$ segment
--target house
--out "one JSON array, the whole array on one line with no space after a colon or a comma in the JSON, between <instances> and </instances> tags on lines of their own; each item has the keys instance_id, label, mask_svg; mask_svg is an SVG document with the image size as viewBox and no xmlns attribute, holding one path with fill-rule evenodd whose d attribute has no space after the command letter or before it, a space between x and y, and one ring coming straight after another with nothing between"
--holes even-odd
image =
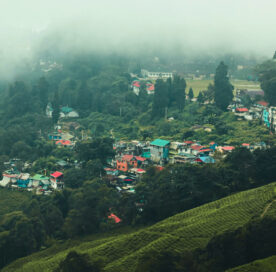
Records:
<instances>
[{"instance_id":1,"label":"house","mask_svg":"<svg viewBox=\"0 0 276 272\"><path fill-rule=\"evenodd\" d=\"M108 216L108 220L109 219L113 220L115 224L117 224L121 222L122 221L119 217L112 213Z\"/></svg>"},{"instance_id":2,"label":"house","mask_svg":"<svg viewBox=\"0 0 276 272\"><path fill-rule=\"evenodd\" d=\"M146 173L147 172L143 169L139 168L132 168L130 171L130 173L132 173L137 177L135 178L141 179L142 175Z\"/></svg>"},{"instance_id":3,"label":"house","mask_svg":"<svg viewBox=\"0 0 276 272\"><path fill-rule=\"evenodd\" d=\"M242 147L244 147L250 149L250 144L248 143L242 143Z\"/></svg>"},{"instance_id":4,"label":"house","mask_svg":"<svg viewBox=\"0 0 276 272\"><path fill-rule=\"evenodd\" d=\"M148 165L148 159L140 156L136 156L127 154L122 157L122 158L117 160L117 170L121 171L126 172L131 168L133 167L136 168L139 166L146 165Z\"/></svg>"},{"instance_id":5,"label":"house","mask_svg":"<svg viewBox=\"0 0 276 272\"><path fill-rule=\"evenodd\" d=\"M69 140L58 140L57 142L56 140L56 145L61 146L68 147L72 147L74 144Z\"/></svg>"},{"instance_id":6,"label":"house","mask_svg":"<svg viewBox=\"0 0 276 272\"><path fill-rule=\"evenodd\" d=\"M53 109L52 104L50 103L48 103L46 109L46 116L50 118L52 117Z\"/></svg>"},{"instance_id":7,"label":"house","mask_svg":"<svg viewBox=\"0 0 276 272\"><path fill-rule=\"evenodd\" d=\"M5 171L2 175L3 177L1 181L0 182L0 186L5 187L6 187L11 184L15 184L18 178L20 173L18 171L12 170L9 170Z\"/></svg>"},{"instance_id":8,"label":"house","mask_svg":"<svg viewBox=\"0 0 276 272\"><path fill-rule=\"evenodd\" d=\"M53 173L52 172L50 180L51 182L51 187L54 189L62 189L64 187L64 183L62 182L63 178L63 173L58 171L57 171Z\"/></svg>"},{"instance_id":9,"label":"house","mask_svg":"<svg viewBox=\"0 0 276 272\"><path fill-rule=\"evenodd\" d=\"M104 168L104 169L106 173L106 175L114 177L114 176L118 176L119 172L117 169L109 168L108 167Z\"/></svg>"},{"instance_id":10,"label":"house","mask_svg":"<svg viewBox=\"0 0 276 272\"><path fill-rule=\"evenodd\" d=\"M243 107L244 108L236 108L235 111L235 115L240 117L244 117L249 111L247 108Z\"/></svg>"},{"instance_id":11,"label":"house","mask_svg":"<svg viewBox=\"0 0 276 272\"><path fill-rule=\"evenodd\" d=\"M60 132L56 131L52 133L49 133L48 136L49 140L54 140L55 141L63 139L62 138L62 136Z\"/></svg>"},{"instance_id":12,"label":"house","mask_svg":"<svg viewBox=\"0 0 276 272\"><path fill-rule=\"evenodd\" d=\"M265 108L269 106L268 105L269 103L265 101L259 101L255 103L257 104L256 105L260 106Z\"/></svg>"},{"instance_id":13,"label":"house","mask_svg":"<svg viewBox=\"0 0 276 272\"><path fill-rule=\"evenodd\" d=\"M196 159L196 156L190 154L184 153L179 153L179 154L173 157L172 163L174 164L189 163L190 163Z\"/></svg>"},{"instance_id":14,"label":"house","mask_svg":"<svg viewBox=\"0 0 276 272\"><path fill-rule=\"evenodd\" d=\"M209 156L199 156L201 157L197 158L197 162L202 163L215 163L215 159Z\"/></svg>"},{"instance_id":15,"label":"house","mask_svg":"<svg viewBox=\"0 0 276 272\"><path fill-rule=\"evenodd\" d=\"M143 70L142 68L141 73L144 78L154 79L158 79L159 78L164 79L173 78L173 73L169 72L149 72L148 70L144 69Z\"/></svg>"},{"instance_id":16,"label":"house","mask_svg":"<svg viewBox=\"0 0 276 272\"><path fill-rule=\"evenodd\" d=\"M218 146L217 150L222 153L226 153L231 152L236 148L233 146Z\"/></svg>"},{"instance_id":17,"label":"house","mask_svg":"<svg viewBox=\"0 0 276 272\"><path fill-rule=\"evenodd\" d=\"M37 187L41 186L46 189L47 186L47 189L50 184L50 180L49 177L44 176L44 175L37 174L35 175L34 176L30 178L29 187L33 187L37 188Z\"/></svg>"},{"instance_id":18,"label":"house","mask_svg":"<svg viewBox=\"0 0 276 272\"><path fill-rule=\"evenodd\" d=\"M140 88L141 86L139 81L137 80L132 82L132 87L134 94L136 94L138 96L140 92Z\"/></svg>"},{"instance_id":19,"label":"house","mask_svg":"<svg viewBox=\"0 0 276 272\"><path fill-rule=\"evenodd\" d=\"M30 178L30 174L28 173L21 173L18 177L17 182L17 186L20 188L25 188L29 187Z\"/></svg>"},{"instance_id":20,"label":"house","mask_svg":"<svg viewBox=\"0 0 276 272\"><path fill-rule=\"evenodd\" d=\"M146 90L148 95L154 94L155 88L154 84L150 83L147 83L146 86Z\"/></svg>"},{"instance_id":21,"label":"house","mask_svg":"<svg viewBox=\"0 0 276 272\"><path fill-rule=\"evenodd\" d=\"M78 118L79 116L79 115L74 109L67 106L66 107L62 107L60 113L60 118Z\"/></svg>"},{"instance_id":22,"label":"house","mask_svg":"<svg viewBox=\"0 0 276 272\"><path fill-rule=\"evenodd\" d=\"M270 127L270 118L269 111L265 109L264 108L262 116L264 124L268 127Z\"/></svg>"},{"instance_id":23,"label":"house","mask_svg":"<svg viewBox=\"0 0 276 272\"><path fill-rule=\"evenodd\" d=\"M116 166L117 170L124 172L127 172L129 168L127 161L119 160L116 161Z\"/></svg>"},{"instance_id":24,"label":"house","mask_svg":"<svg viewBox=\"0 0 276 272\"><path fill-rule=\"evenodd\" d=\"M170 141L159 139L157 139L150 143L151 154L151 158L154 162L159 163L159 162L164 163L168 162L169 156Z\"/></svg>"}]
</instances>

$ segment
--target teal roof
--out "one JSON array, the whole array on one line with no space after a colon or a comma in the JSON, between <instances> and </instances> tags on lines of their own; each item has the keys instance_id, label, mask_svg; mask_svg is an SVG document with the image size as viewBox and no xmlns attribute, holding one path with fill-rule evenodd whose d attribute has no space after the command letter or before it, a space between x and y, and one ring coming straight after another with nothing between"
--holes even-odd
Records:
<instances>
[{"instance_id":1,"label":"teal roof","mask_svg":"<svg viewBox=\"0 0 276 272\"><path fill-rule=\"evenodd\" d=\"M163 147L170 144L170 141L159 139L157 139L155 140L149 144L153 145Z\"/></svg>"},{"instance_id":2,"label":"teal roof","mask_svg":"<svg viewBox=\"0 0 276 272\"><path fill-rule=\"evenodd\" d=\"M63 113L69 113L73 111L73 109L69 107L62 107L61 110Z\"/></svg>"}]
</instances>

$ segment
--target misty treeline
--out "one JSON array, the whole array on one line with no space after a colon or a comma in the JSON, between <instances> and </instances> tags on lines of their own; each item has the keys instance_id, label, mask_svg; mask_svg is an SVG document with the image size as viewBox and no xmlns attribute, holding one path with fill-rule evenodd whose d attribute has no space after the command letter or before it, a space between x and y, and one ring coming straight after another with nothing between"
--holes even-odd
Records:
<instances>
[{"instance_id":1,"label":"misty treeline","mask_svg":"<svg viewBox=\"0 0 276 272\"><path fill-rule=\"evenodd\" d=\"M160 172L154 167L149 168L142 180L136 186L136 194L119 193L113 185L105 177L103 172L93 172L93 162L106 160L107 157L102 157L103 151L112 156L112 143L103 140L92 143L84 143L78 149L79 154L85 162L80 169L69 169L64 180L66 188L62 191L56 192L49 196L30 195L29 199L24 202L18 210L1 216L0 221L0 249L2 253L0 257L1 267L16 259L27 255L38 250L42 247L54 245L57 240L64 240L90 234L108 231L118 227L108 216L111 212L123 219L119 226L138 226L151 224L175 214L240 191L257 187L276 180L276 148L264 150L257 150L253 153L243 148L237 149L230 154L220 163L213 165L170 165ZM86 155L80 150L87 149Z\"/></svg>"}]
</instances>

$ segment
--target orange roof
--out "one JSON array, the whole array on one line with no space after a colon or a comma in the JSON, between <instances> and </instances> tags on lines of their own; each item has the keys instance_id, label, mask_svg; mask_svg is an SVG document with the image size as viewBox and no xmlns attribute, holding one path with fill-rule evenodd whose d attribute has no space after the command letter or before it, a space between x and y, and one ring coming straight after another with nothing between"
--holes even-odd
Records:
<instances>
[{"instance_id":1,"label":"orange roof","mask_svg":"<svg viewBox=\"0 0 276 272\"><path fill-rule=\"evenodd\" d=\"M114 214L112 212L108 217L109 219L113 219L116 224L120 223L122 220Z\"/></svg>"},{"instance_id":2,"label":"orange roof","mask_svg":"<svg viewBox=\"0 0 276 272\"><path fill-rule=\"evenodd\" d=\"M230 151L235 149L235 147L231 146L225 146L221 148L226 151Z\"/></svg>"},{"instance_id":3,"label":"orange roof","mask_svg":"<svg viewBox=\"0 0 276 272\"><path fill-rule=\"evenodd\" d=\"M236 108L236 112L248 112L248 109L246 108Z\"/></svg>"},{"instance_id":4,"label":"orange roof","mask_svg":"<svg viewBox=\"0 0 276 272\"><path fill-rule=\"evenodd\" d=\"M72 145L72 142L69 140L60 140L56 141L57 146L58 144L65 145Z\"/></svg>"},{"instance_id":5,"label":"orange roof","mask_svg":"<svg viewBox=\"0 0 276 272\"><path fill-rule=\"evenodd\" d=\"M139 156L135 156L135 157L138 161L142 161L142 162L146 160L146 158Z\"/></svg>"},{"instance_id":6,"label":"orange roof","mask_svg":"<svg viewBox=\"0 0 276 272\"><path fill-rule=\"evenodd\" d=\"M256 103L265 107L269 106L268 105L268 102L263 101L259 101Z\"/></svg>"}]
</instances>

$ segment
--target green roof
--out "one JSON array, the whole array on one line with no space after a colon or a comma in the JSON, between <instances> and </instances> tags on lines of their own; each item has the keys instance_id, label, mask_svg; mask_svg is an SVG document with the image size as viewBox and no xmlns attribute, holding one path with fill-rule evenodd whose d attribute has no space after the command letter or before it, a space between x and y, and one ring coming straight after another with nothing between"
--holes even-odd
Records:
<instances>
[{"instance_id":1,"label":"green roof","mask_svg":"<svg viewBox=\"0 0 276 272\"><path fill-rule=\"evenodd\" d=\"M155 140L149 144L153 145L163 147L170 144L170 141L159 139L157 139Z\"/></svg>"},{"instance_id":2,"label":"green roof","mask_svg":"<svg viewBox=\"0 0 276 272\"><path fill-rule=\"evenodd\" d=\"M48 177L38 174L37 174L32 177L31 178L31 179L36 180L43 180L50 179Z\"/></svg>"}]
</instances>

